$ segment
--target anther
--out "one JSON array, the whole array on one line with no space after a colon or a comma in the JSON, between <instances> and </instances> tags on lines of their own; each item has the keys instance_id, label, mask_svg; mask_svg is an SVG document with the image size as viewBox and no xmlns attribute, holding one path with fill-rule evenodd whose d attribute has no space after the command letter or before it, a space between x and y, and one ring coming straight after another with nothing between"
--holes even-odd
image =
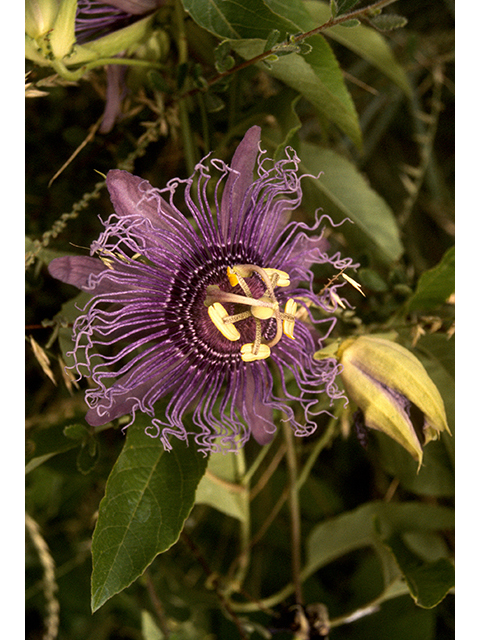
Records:
<instances>
[{"instance_id":1,"label":"anther","mask_svg":"<svg viewBox=\"0 0 480 640\"><path fill-rule=\"evenodd\" d=\"M282 314L283 320L283 332L288 338L295 339L293 333L295 321L295 316L297 309L297 303L292 299L288 299L285 306L285 312L286 313Z\"/></svg>"},{"instance_id":2,"label":"anther","mask_svg":"<svg viewBox=\"0 0 480 640\"><path fill-rule=\"evenodd\" d=\"M269 357L271 352L269 346L265 344L261 344L256 346L254 343L245 343L241 348L241 357L243 361L248 362L265 359Z\"/></svg>"},{"instance_id":3,"label":"anther","mask_svg":"<svg viewBox=\"0 0 480 640\"><path fill-rule=\"evenodd\" d=\"M232 287L233 287L239 284L241 279L247 278L252 276L253 271L249 266L241 265L236 265L232 268L227 266L227 276Z\"/></svg>"},{"instance_id":4,"label":"anther","mask_svg":"<svg viewBox=\"0 0 480 640\"><path fill-rule=\"evenodd\" d=\"M222 334L226 338L231 341L235 341L240 339L240 334L236 327L231 323L225 323L224 320L229 315L227 311L220 303L216 302L208 307L208 314L213 323Z\"/></svg>"},{"instance_id":5,"label":"anther","mask_svg":"<svg viewBox=\"0 0 480 640\"><path fill-rule=\"evenodd\" d=\"M286 287L290 285L290 279L289 274L283 271L277 269L269 268L263 268L269 277L271 281L273 286Z\"/></svg>"},{"instance_id":6,"label":"anther","mask_svg":"<svg viewBox=\"0 0 480 640\"><path fill-rule=\"evenodd\" d=\"M229 280L230 286L234 287L239 284L239 280L236 273L233 271L231 267L227 267L227 276Z\"/></svg>"}]
</instances>

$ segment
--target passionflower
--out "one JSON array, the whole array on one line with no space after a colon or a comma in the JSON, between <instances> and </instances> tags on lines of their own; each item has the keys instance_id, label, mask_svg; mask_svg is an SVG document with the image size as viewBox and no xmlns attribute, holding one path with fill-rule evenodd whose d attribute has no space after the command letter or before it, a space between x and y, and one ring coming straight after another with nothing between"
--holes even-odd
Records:
<instances>
[{"instance_id":1,"label":"passionflower","mask_svg":"<svg viewBox=\"0 0 480 640\"><path fill-rule=\"evenodd\" d=\"M423 446L432 440L436 440L442 431L449 432L443 400L437 388L422 364L414 354L401 345L380 336L372 335L346 339L339 347L336 356L342 367L341 378L348 395L358 406L366 426L385 433L404 447L421 466L423 454ZM418 411L421 418L418 425L412 415L414 406Z\"/></svg>"},{"instance_id":2,"label":"passionflower","mask_svg":"<svg viewBox=\"0 0 480 640\"><path fill-rule=\"evenodd\" d=\"M332 400L342 395L335 382L339 366L334 358L318 361L313 356L335 323L331 310L338 300L337 283L318 294L314 292L312 265L325 264L339 271L353 265L351 259L328 254L329 246L322 233L309 236L323 221L317 216L312 229L302 222L287 221L302 199L299 159L292 148L286 148L285 158L273 163L260 152L260 127L250 127L234 154L230 167L219 159L204 158L189 179L174 178L164 189L155 189L145 180L118 169L107 173L107 185L115 212L104 222L105 230L91 246L91 257L59 257L48 265L51 275L93 295L75 324L73 354L79 374L89 376L94 386L86 391L87 422L96 427L121 416L143 412L152 417L148 435L160 438L167 450L172 437L194 441L201 451L236 450L252 436L262 445L274 438L278 419L288 420L298 435L308 435L316 429L313 410L323 392ZM160 415L154 411L159 398L170 399ZM314 319L311 308L323 309L323 317ZM220 174L212 189L212 169ZM294 400L303 411L294 411L290 403ZM258 155L257 178L253 174Z\"/></svg>"}]
</instances>

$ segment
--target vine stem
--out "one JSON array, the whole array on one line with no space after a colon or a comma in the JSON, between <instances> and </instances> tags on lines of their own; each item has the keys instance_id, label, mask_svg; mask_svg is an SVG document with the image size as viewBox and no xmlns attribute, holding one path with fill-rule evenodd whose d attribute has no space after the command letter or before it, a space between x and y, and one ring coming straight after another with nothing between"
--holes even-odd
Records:
<instances>
[{"instance_id":1,"label":"vine stem","mask_svg":"<svg viewBox=\"0 0 480 640\"><path fill-rule=\"evenodd\" d=\"M144 573L144 578L149 596L156 614L160 629L164 637L168 640L171 634L170 628L167 621L163 605L157 593L151 576L148 569Z\"/></svg>"},{"instance_id":2,"label":"vine stem","mask_svg":"<svg viewBox=\"0 0 480 640\"><path fill-rule=\"evenodd\" d=\"M199 549L184 529L181 533L181 538L193 554L206 574L208 582L214 590L221 604L226 610L237 629L242 640L248 640L241 622L233 609L230 601L224 594L219 584L218 575L214 573L205 559Z\"/></svg>"},{"instance_id":3,"label":"vine stem","mask_svg":"<svg viewBox=\"0 0 480 640\"><path fill-rule=\"evenodd\" d=\"M250 564L250 554L251 546L250 542L251 534L251 521L249 491L249 485L245 484L242 479L245 475L246 471L246 466L244 450L240 449L233 459L236 467L236 479L237 483L241 482L243 489L238 497L242 502L244 518L240 522L240 552L230 567L228 574L228 583L223 592L224 597L228 599L232 593L240 591L248 571Z\"/></svg>"},{"instance_id":4,"label":"vine stem","mask_svg":"<svg viewBox=\"0 0 480 640\"><path fill-rule=\"evenodd\" d=\"M369 12L381 9L397 1L398 0L377 0L377 2L334 18L330 18L327 22L307 32L297 34L290 39L288 44L297 44L309 37L330 28L360 17ZM240 63L228 70L220 73L206 81L206 88L195 87L183 93L180 98L192 95L207 90L213 85L225 78L241 70L259 62L274 54L275 56L275 47L273 47L250 59Z\"/></svg>"},{"instance_id":5,"label":"vine stem","mask_svg":"<svg viewBox=\"0 0 480 640\"><path fill-rule=\"evenodd\" d=\"M296 546L297 559L291 561L298 564L298 571L294 568L294 578L292 582L286 585L278 592L256 603L231 603L232 608L236 611L245 613L258 610L258 606L265 609L275 606L287 599L292 593L296 593L297 603L300 603L298 599L302 582L311 576L308 570L300 570L300 545L299 542ZM337 432L338 428L337 417L332 417L324 433L318 440L304 465L300 474L294 471L295 483L293 491L298 509L299 507L298 494L320 453L331 443ZM291 482L285 493L281 496L270 517L265 521L264 526L252 541L254 543L262 536L285 501L292 493L292 487ZM294 448L295 437L288 422L285 426L285 435L287 456L295 453ZM300 531L296 530L295 538L300 542ZM291 462L296 466L296 458ZM286 451L282 447L282 454ZM288 443L291 438L291 444Z\"/></svg>"},{"instance_id":6,"label":"vine stem","mask_svg":"<svg viewBox=\"0 0 480 640\"><path fill-rule=\"evenodd\" d=\"M289 477L289 500L291 527L292 561L292 575L295 592L296 604L303 604L303 598L301 576L301 522L299 498L297 487L297 477L298 473L294 437L291 426L288 422L283 425L286 448L286 455Z\"/></svg>"},{"instance_id":7,"label":"vine stem","mask_svg":"<svg viewBox=\"0 0 480 640\"><path fill-rule=\"evenodd\" d=\"M196 153L190 123L187 102L188 91L186 94L178 97L178 110L184 147L185 159L189 175L194 173L196 162ZM175 25L177 33L176 39L178 50L178 62L179 66L187 64L188 60L188 42L185 29L183 7L180 0L175 0Z\"/></svg>"},{"instance_id":8,"label":"vine stem","mask_svg":"<svg viewBox=\"0 0 480 640\"><path fill-rule=\"evenodd\" d=\"M296 487L298 492L308 478L311 470L318 457L325 447L332 441L336 434L338 427L338 418L342 408L336 411L334 416L330 421L324 433L316 442L314 447L309 457L303 466L302 471L296 482Z\"/></svg>"}]
</instances>

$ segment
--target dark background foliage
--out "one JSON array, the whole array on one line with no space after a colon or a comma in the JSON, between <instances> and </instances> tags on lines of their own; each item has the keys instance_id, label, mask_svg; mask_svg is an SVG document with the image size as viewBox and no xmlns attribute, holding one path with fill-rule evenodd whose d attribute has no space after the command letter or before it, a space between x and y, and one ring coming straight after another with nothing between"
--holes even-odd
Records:
<instances>
[{"instance_id":1,"label":"dark background foliage","mask_svg":"<svg viewBox=\"0 0 480 640\"><path fill-rule=\"evenodd\" d=\"M47 597L42 579L44 571L37 547L27 535L27 639L42 638L49 605L58 600L60 611L60 640L150 640L161 636L148 631L144 611L148 611L160 629L170 624L170 638L241 638L223 602L217 580L224 579L239 545L237 521L206 504L196 504L176 545L156 558L144 575L92 614L90 607L91 539L106 481L126 439L118 428L90 434L84 421L83 382L65 381L62 372L70 328L50 321L57 316L73 317L72 299L79 292L52 279L45 268L51 258L64 252L83 253L102 228L99 217L107 218L112 206L104 189L43 248L26 273L26 382L27 460L53 453L27 475L26 511L38 523L56 567L54 593ZM409 98L376 68L337 42L329 41L342 69L360 119L364 142L362 152L336 128L326 126L310 103L302 97L294 106L301 125L296 140L336 150L350 160L393 211L406 253L399 259L386 265L352 244L339 231L331 235L332 244L361 263L361 277L367 297L351 292L356 315L339 317L337 336L346 337L360 324L373 331L393 326L405 341L417 340L417 349L431 365L429 371L444 397L449 417L452 403L451 388L433 373L441 371L453 378L453 338L448 338L453 319L452 305L445 305L395 321L422 273L438 264L453 242L454 156L454 18L451 0L398 0L393 10L409 19L406 26L385 36L411 82L413 93ZM104 74L99 68L77 83L50 87L46 96L26 100L26 219L27 251L102 178L95 172L106 173L135 150L148 122L158 122L151 77L131 104L131 112L106 135L96 134L50 186L49 181L85 138L104 110ZM302 535L306 540L318 523L387 496L397 503L416 501L441 507L453 507L453 477L447 445L432 443L430 474L416 480L415 473L400 472L407 463L385 438L371 434L364 448L347 425L350 417L345 414L301 489ZM281 82L255 66L236 73L219 96L225 103L223 110L202 113L202 105L194 95L187 107L195 158L213 149L228 161L247 124L263 124L268 142L272 104L288 91ZM303 583L305 603L325 603L333 620L373 600L382 591L382 570L379 558L370 547L351 550L310 575ZM454 632L453 595L449 594L435 609L417 607L409 594L385 601L378 612L330 631L331 640L358 638L402 640L451 640ZM243 602L255 601L277 591L291 581L289 514L285 504L272 524L253 548ZM164 94L164 129L135 161L133 171L161 188L172 176L187 176L190 170L175 99ZM252 532L259 531L287 485L287 468L282 460L260 494L252 502ZM206 78L215 75L212 52L217 40L186 17L190 64L199 63ZM270 612L236 613L272 631L278 640L292 637L291 593ZM297 443L299 460L304 462L328 426L322 418L315 436ZM429 160L418 188L407 188L405 167L423 167L426 152ZM48 354L55 384L47 376L32 348L31 338ZM178 52L173 42L164 75L176 78ZM445 530L431 542L453 553L452 531ZM27 64L30 82L37 82L52 71ZM253 442L245 450L246 464L253 464L260 450ZM263 462L265 470L279 449L275 446Z\"/></svg>"}]
</instances>

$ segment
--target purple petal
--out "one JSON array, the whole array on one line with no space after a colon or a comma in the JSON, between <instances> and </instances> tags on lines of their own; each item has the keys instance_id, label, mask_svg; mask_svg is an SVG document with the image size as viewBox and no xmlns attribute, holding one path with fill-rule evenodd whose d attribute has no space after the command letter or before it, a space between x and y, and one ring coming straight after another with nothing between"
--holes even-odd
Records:
<instances>
[{"instance_id":1,"label":"purple petal","mask_svg":"<svg viewBox=\"0 0 480 640\"><path fill-rule=\"evenodd\" d=\"M106 181L112 203L116 213L120 217L141 216L150 222L154 229L184 235L188 223L184 216L161 196L158 190L153 188L148 181L122 170L112 170L108 172Z\"/></svg>"},{"instance_id":2,"label":"purple petal","mask_svg":"<svg viewBox=\"0 0 480 640\"><path fill-rule=\"evenodd\" d=\"M152 384L151 380L137 387L126 391L117 395L105 395L103 399L94 407L89 409L85 417L86 421L92 426L96 427L101 426L121 416L130 414L139 408L140 404L140 399L147 394Z\"/></svg>"},{"instance_id":3,"label":"purple petal","mask_svg":"<svg viewBox=\"0 0 480 640\"><path fill-rule=\"evenodd\" d=\"M103 134L109 133L113 128L116 122L120 120L122 115L122 102L126 94L125 76L127 71L127 66L114 64L106 67L107 86L106 99L106 103L102 121L99 132Z\"/></svg>"},{"instance_id":4,"label":"purple petal","mask_svg":"<svg viewBox=\"0 0 480 640\"><path fill-rule=\"evenodd\" d=\"M247 132L235 151L231 164L232 171L229 175L225 185L221 203L221 208L219 216L221 228L224 237L231 237L237 228L241 225L241 221L246 209L245 196L253 181L253 173L257 156L259 152L259 145L261 134L260 126L253 126Z\"/></svg>"},{"instance_id":5,"label":"purple petal","mask_svg":"<svg viewBox=\"0 0 480 640\"><path fill-rule=\"evenodd\" d=\"M105 4L108 4L133 15L141 15L154 10L164 4L165 0L103 0Z\"/></svg>"},{"instance_id":6,"label":"purple petal","mask_svg":"<svg viewBox=\"0 0 480 640\"><path fill-rule=\"evenodd\" d=\"M99 259L91 257L69 256L53 259L48 266L49 273L55 278L65 283L73 285L82 290L92 292L92 278L104 272L107 268Z\"/></svg>"},{"instance_id":7,"label":"purple petal","mask_svg":"<svg viewBox=\"0 0 480 640\"><path fill-rule=\"evenodd\" d=\"M245 368L245 383L242 401L240 409L245 420L250 428L252 434L255 439L261 446L270 443L274 438L276 431L273 421L273 414L272 407L265 404L262 397L263 395L264 386L258 375L261 371L260 367L250 368Z\"/></svg>"}]
</instances>

